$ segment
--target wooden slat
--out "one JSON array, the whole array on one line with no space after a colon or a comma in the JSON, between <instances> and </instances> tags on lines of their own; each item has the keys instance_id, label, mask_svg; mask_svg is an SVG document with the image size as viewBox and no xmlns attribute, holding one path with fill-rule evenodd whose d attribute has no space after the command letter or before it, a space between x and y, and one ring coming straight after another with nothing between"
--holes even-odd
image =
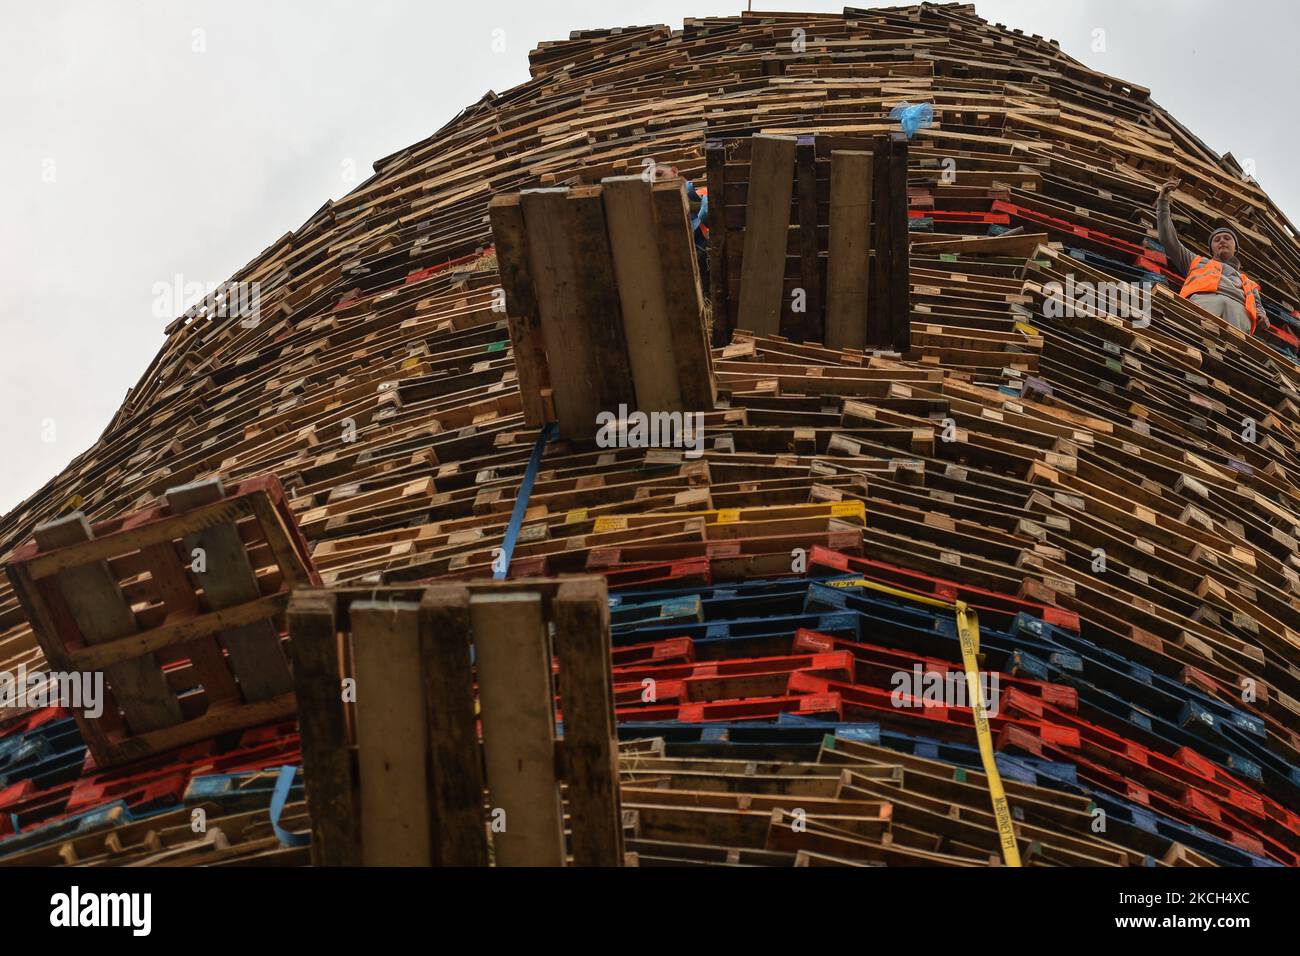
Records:
<instances>
[{"instance_id":1,"label":"wooden slat","mask_svg":"<svg viewBox=\"0 0 1300 956\"><path fill-rule=\"evenodd\" d=\"M571 824L571 845L575 866L621 866L623 851L617 776L617 733L614 725L607 590L602 579L581 579L562 583L552 605L555 628L555 648L559 670L560 699L564 725L564 750L568 807Z\"/></svg>"},{"instance_id":2,"label":"wooden slat","mask_svg":"<svg viewBox=\"0 0 1300 956\"><path fill-rule=\"evenodd\" d=\"M890 140L886 137L878 137L873 141L871 186L872 190L871 206L874 219L870 242L875 255L871 256L867 317L866 341L878 349L890 341L892 306L892 296L895 286L892 261L895 246L893 237L897 221L891 213L893 198L891 190L890 161Z\"/></svg>"},{"instance_id":3,"label":"wooden slat","mask_svg":"<svg viewBox=\"0 0 1300 956\"><path fill-rule=\"evenodd\" d=\"M429 733L432 778L431 799L435 838L434 856L437 864L449 866L484 866L489 860L485 828L483 771L474 704L470 633L469 590L462 585L434 584L425 591L420 602L420 642L424 695Z\"/></svg>"},{"instance_id":4,"label":"wooden slat","mask_svg":"<svg viewBox=\"0 0 1300 956\"><path fill-rule=\"evenodd\" d=\"M294 595L287 612L290 630L296 695L299 705L298 721L304 768L304 787L311 814L312 832L311 855L313 866L356 866L361 862L352 762L344 715L334 595L325 591L299 591Z\"/></svg>"},{"instance_id":5,"label":"wooden slat","mask_svg":"<svg viewBox=\"0 0 1300 956\"><path fill-rule=\"evenodd\" d=\"M227 524L212 527L186 535L183 540L185 552L192 555L197 547L205 552L205 571L193 575L201 586L209 608L216 610L258 599L262 594L235 525ZM261 621L223 630L220 637L245 700L250 702L267 700L292 690L292 680L276 626L271 621ZM224 491L219 480L211 480L170 489L165 496L173 511L177 513L224 498Z\"/></svg>"},{"instance_id":6,"label":"wooden slat","mask_svg":"<svg viewBox=\"0 0 1300 956\"><path fill-rule=\"evenodd\" d=\"M724 217L726 182L726 147L720 143L709 143L706 148L708 189L710 209L707 221L709 226L709 290L713 327L711 345L720 348L730 341L732 329L729 304L727 231Z\"/></svg>"},{"instance_id":7,"label":"wooden slat","mask_svg":"<svg viewBox=\"0 0 1300 956\"><path fill-rule=\"evenodd\" d=\"M802 286L805 291L805 312L797 316L799 327L790 330L790 337L797 341L825 341L826 315L818 221L818 195L815 145L811 135L799 137L796 152L797 214Z\"/></svg>"},{"instance_id":8,"label":"wooden slat","mask_svg":"<svg viewBox=\"0 0 1300 956\"><path fill-rule=\"evenodd\" d=\"M755 135L754 139L748 188L738 323L738 327L763 335L779 334L794 175L796 143L794 137Z\"/></svg>"},{"instance_id":9,"label":"wooden slat","mask_svg":"<svg viewBox=\"0 0 1300 956\"><path fill-rule=\"evenodd\" d=\"M487 593L472 597L470 610L479 680L490 820L497 810L504 811L505 830L491 834L496 864L504 866L562 866L566 862L559 785L555 771L554 741L555 731L550 651L540 595L527 593L505 594Z\"/></svg>"},{"instance_id":10,"label":"wooden slat","mask_svg":"<svg viewBox=\"0 0 1300 956\"><path fill-rule=\"evenodd\" d=\"M590 434L595 428L596 415L607 407L599 391L597 372L589 357L595 352L586 315L576 305L585 294L583 264L576 260L568 226L567 191L559 190L526 190L521 195L527 238L529 271L536 293L556 411L562 437Z\"/></svg>"},{"instance_id":11,"label":"wooden slat","mask_svg":"<svg viewBox=\"0 0 1300 956\"><path fill-rule=\"evenodd\" d=\"M837 150L832 152L831 192L825 345L835 348L863 348L867 343L869 276L873 173L872 154L859 151Z\"/></svg>"},{"instance_id":12,"label":"wooden slat","mask_svg":"<svg viewBox=\"0 0 1300 956\"><path fill-rule=\"evenodd\" d=\"M893 286L890 298L889 327L888 338L882 343L904 354L910 349L910 283L908 193L908 142L899 134L894 136L888 161L890 205L887 212L891 219L890 279Z\"/></svg>"},{"instance_id":13,"label":"wooden slat","mask_svg":"<svg viewBox=\"0 0 1300 956\"><path fill-rule=\"evenodd\" d=\"M683 184L678 180L653 184L651 191L653 212L670 337L669 342L674 356L682 408L689 410L712 410L716 397L715 384L711 369L711 358L703 316L703 304L695 245L690 225L690 215Z\"/></svg>"},{"instance_id":14,"label":"wooden slat","mask_svg":"<svg viewBox=\"0 0 1300 956\"><path fill-rule=\"evenodd\" d=\"M356 681L356 729L360 783L361 857L365 866L429 866L433 861L429 790L428 747L419 636L418 605L410 602L365 601L351 604L350 612Z\"/></svg>"},{"instance_id":15,"label":"wooden slat","mask_svg":"<svg viewBox=\"0 0 1300 956\"><path fill-rule=\"evenodd\" d=\"M602 179L602 195L628 351L628 359L635 388L637 407L646 412L683 410L681 381L673 349L674 340L655 226L650 184L638 175Z\"/></svg>"},{"instance_id":16,"label":"wooden slat","mask_svg":"<svg viewBox=\"0 0 1300 956\"><path fill-rule=\"evenodd\" d=\"M621 402L635 408L637 398L628 351L628 342L620 312L620 295L615 283L616 271L608 233L601 186L579 186L569 189L566 208L574 257L581 266L583 278L582 295L573 306L585 319L592 347L585 359L594 365L598 394L602 409L615 410Z\"/></svg>"},{"instance_id":17,"label":"wooden slat","mask_svg":"<svg viewBox=\"0 0 1300 956\"><path fill-rule=\"evenodd\" d=\"M525 422L537 428L546 423L546 413L540 392L550 384L536 290L530 272L522 206L518 194L502 194L492 197L489 208L499 271L504 292L514 359Z\"/></svg>"},{"instance_id":18,"label":"wooden slat","mask_svg":"<svg viewBox=\"0 0 1300 956\"><path fill-rule=\"evenodd\" d=\"M168 621L196 615L199 609L197 595L171 541L147 546L140 551L149 567L150 573L168 610ZM206 636L185 642L178 650L190 658L196 679L203 687L210 707L213 703L237 701L239 693L232 674L214 637Z\"/></svg>"}]
</instances>

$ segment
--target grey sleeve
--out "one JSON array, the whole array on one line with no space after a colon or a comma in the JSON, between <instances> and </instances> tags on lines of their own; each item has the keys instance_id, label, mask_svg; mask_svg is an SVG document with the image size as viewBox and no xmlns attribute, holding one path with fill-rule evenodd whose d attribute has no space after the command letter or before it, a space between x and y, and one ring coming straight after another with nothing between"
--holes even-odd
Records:
<instances>
[{"instance_id":1,"label":"grey sleeve","mask_svg":"<svg viewBox=\"0 0 1300 956\"><path fill-rule=\"evenodd\" d=\"M1185 276L1190 266L1193 255L1179 240L1171 217L1169 201L1157 200L1157 220L1158 238L1168 257L1171 269Z\"/></svg>"}]
</instances>

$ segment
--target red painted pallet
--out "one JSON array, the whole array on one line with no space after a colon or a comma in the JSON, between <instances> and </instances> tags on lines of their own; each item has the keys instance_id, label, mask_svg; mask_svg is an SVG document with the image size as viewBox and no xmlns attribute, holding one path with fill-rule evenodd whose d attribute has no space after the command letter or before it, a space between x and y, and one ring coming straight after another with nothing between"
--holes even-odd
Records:
<instances>
[{"instance_id":1,"label":"red painted pallet","mask_svg":"<svg viewBox=\"0 0 1300 956\"><path fill-rule=\"evenodd\" d=\"M802 628L796 632L793 644L794 651L827 651L839 649L851 654L855 663L852 673L854 683L865 686L889 685L895 674L912 672L919 665L925 674L936 674L948 680L964 680L964 670L957 665L945 660L921 656L911 652L862 643ZM1067 711L1077 711L1078 691L1069 686L998 673L999 688L1006 686L1039 698Z\"/></svg>"},{"instance_id":2,"label":"red painted pallet","mask_svg":"<svg viewBox=\"0 0 1300 956\"><path fill-rule=\"evenodd\" d=\"M689 723L719 721L772 720L784 713L808 715L833 715L840 720L843 715L842 702L838 694L801 694L734 700L618 708L615 715L619 721L673 720Z\"/></svg>"},{"instance_id":3,"label":"red painted pallet","mask_svg":"<svg viewBox=\"0 0 1300 956\"><path fill-rule=\"evenodd\" d=\"M989 611L1011 615L1023 611L1039 617L1048 623L1077 633L1081 624L1077 613L970 585L938 578L890 564L836 551L826 547L814 546L808 556L809 569L817 568L833 572L858 574L866 579L923 594L950 602L960 598L978 611Z\"/></svg>"}]
</instances>

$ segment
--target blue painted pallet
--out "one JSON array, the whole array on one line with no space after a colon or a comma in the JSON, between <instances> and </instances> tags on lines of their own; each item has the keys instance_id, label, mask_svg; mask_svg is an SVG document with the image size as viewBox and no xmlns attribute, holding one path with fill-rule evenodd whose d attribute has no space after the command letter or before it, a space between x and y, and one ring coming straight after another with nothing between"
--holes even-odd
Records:
<instances>
[{"instance_id":1,"label":"blue painted pallet","mask_svg":"<svg viewBox=\"0 0 1300 956\"><path fill-rule=\"evenodd\" d=\"M70 717L45 724L35 729L0 739L0 788L31 778L41 790L78 778L84 759L86 747L74 719Z\"/></svg>"},{"instance_id":2,"label":"blue painted pallet","mask_svg":"<svg viewBox=\"0 0 1300 956\"><path fill-rule=\"evenodd\" d=\"M269 805L277 784L280 768L275 767L264 770L194 776L190 781L183 796L184 803L218 803L223 809L234 811L258 808ZM305 799L301 772L289 790L288 799L291 802Z\"/></svg>"},{"instance_id":3,"label":"blue painted pallet","mask_svg":"<svg viewBox=\"0 0 1300 956\"><path fill-rule=\"evenodd\" d=\"M23 850L31 849L100 830L108 831L129 823L138 822L174 810L175 806L160 807L147 810L129 809L124 801L116 801L79 814L50 823L42 824L0 840L0 857Z\"/></svg>"}]
</instances>

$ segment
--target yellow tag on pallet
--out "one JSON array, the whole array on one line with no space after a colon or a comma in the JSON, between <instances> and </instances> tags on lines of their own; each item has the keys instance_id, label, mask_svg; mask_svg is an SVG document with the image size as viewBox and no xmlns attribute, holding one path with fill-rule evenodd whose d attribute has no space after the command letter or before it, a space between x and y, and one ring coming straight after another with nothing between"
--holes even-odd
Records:
<instances>
[{"instance_id":1,"label":"yellow tag on pallet","mask_svg":"<svg viewBox=\"0 0 1300 956\"><path fill-rule=\"evenodd\" d=\"M613 531L626 530L628 526L626 517L601 517L596 519L593 529L593 533L599 533Z\"/></svg>"},{"instance_id":2,"label":"yellow tag on pallet","mask_svg":"<svg viewBox=\"0 0 1300 956\"><path fill-rule=\"evenodd\" d=\"M565 524L578 523L587 520L588 509L584 508L573 509L567 512L565 519Z\"/></svg>"},{"instance_id":3,"label":"yellow tag on pallet","mask_svg":"<svg viewBox=\"0 0 1300 956\"><path fill-rule=\"evenodd\" d=\"M730 523L740 521L741 509L721 509L717 511L717 523Z\"/></svg>"},{"instance_id":4,"label":"yellow tag on pallet","mask_svg":"<svg viewBox=\"0 0 1300 956\"><path fill-rule=\"evenodd\" d=\"M832 504L831 512L831 516L836 517L852 517L865 518L865 503L861 501L856 500L852 501L837 502Z\"/></svg>"},{"instance_id":5,"label":"yellow tag on pallet","mask_svg":"<svg viewBox=\"0 0 1300 956\"><path fill-rule=\"evenodd\" d=\"M1014 324L1014 328L1024 334L1034 336L1041 336L1041 332L1037 328L1022 321L1018 321Z\"/></svg>"}]
</instances>

